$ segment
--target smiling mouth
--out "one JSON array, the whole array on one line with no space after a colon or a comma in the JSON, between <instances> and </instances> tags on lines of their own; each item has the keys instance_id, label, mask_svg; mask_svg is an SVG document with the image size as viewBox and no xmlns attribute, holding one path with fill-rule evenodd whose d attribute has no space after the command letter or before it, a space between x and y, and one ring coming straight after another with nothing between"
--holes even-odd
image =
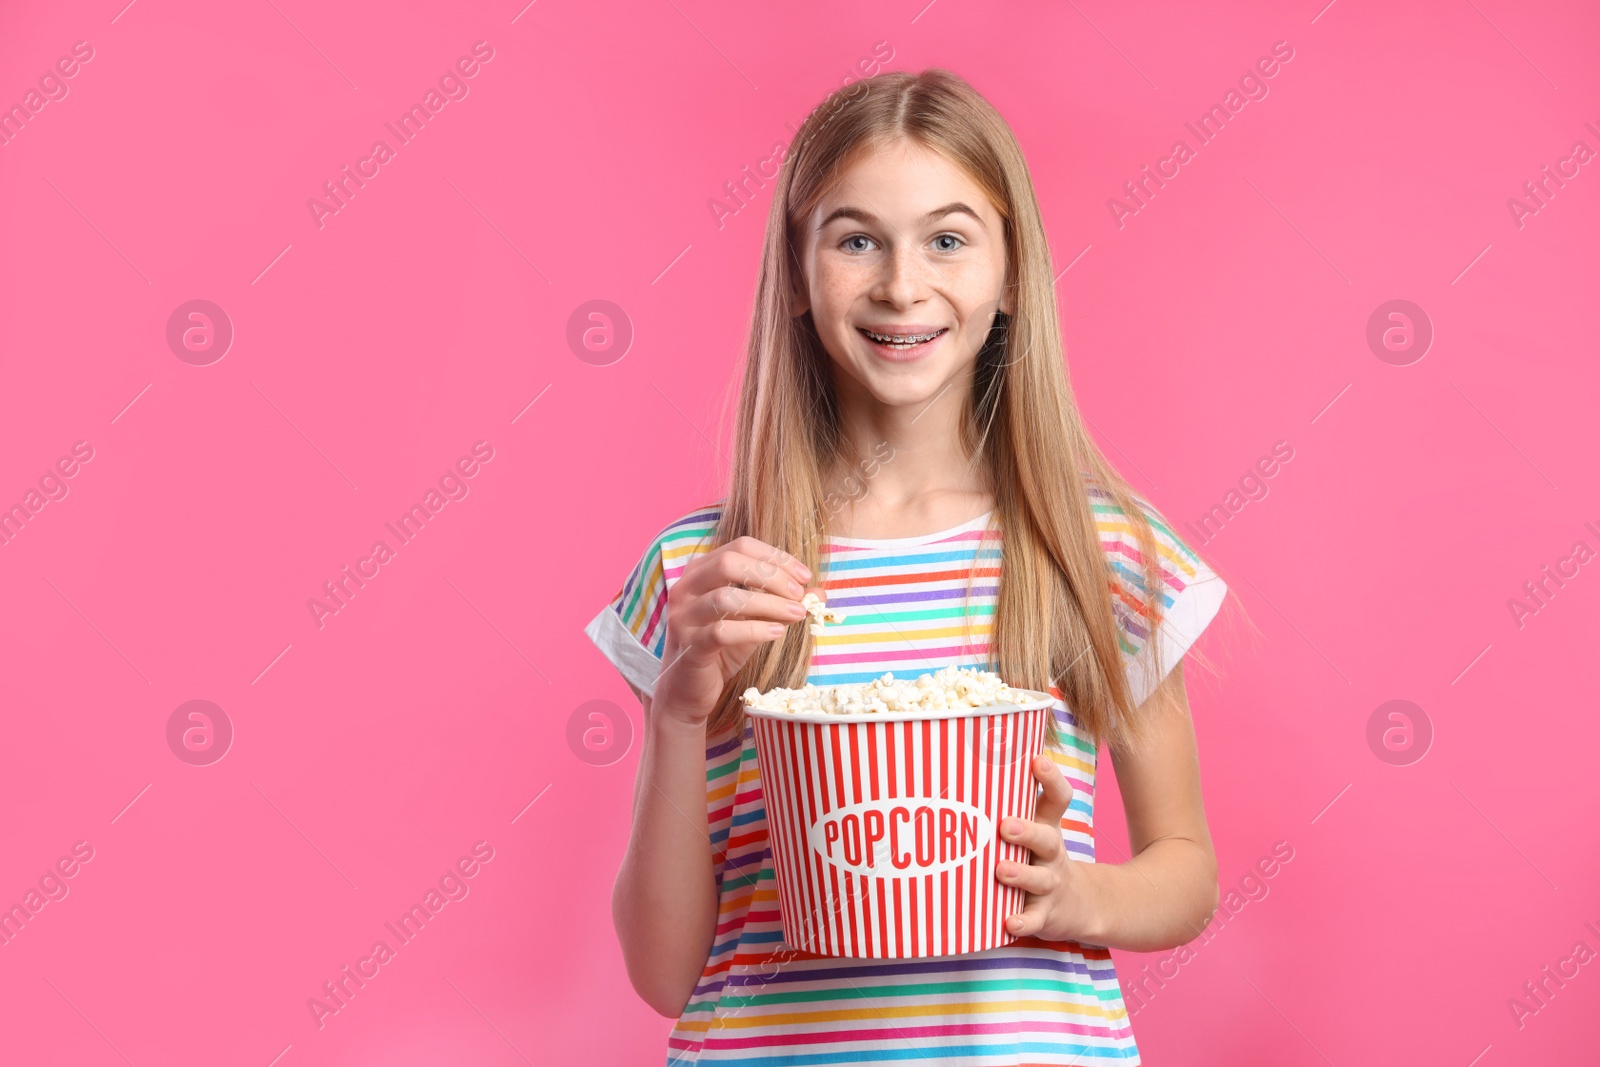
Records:
<instances>
[{"instance_id":1,"label":"smiling mouth","mask_svg":"<svg viewBox=\"0 0 1600 1067\"><path fill-rule=\"evenodd\" d=\"M871 340L892 349L909 350L938 338L948 331L944 328L929 333L911 334L883 334L858 327L859 332Z\"/></svg>"}]
</instances>

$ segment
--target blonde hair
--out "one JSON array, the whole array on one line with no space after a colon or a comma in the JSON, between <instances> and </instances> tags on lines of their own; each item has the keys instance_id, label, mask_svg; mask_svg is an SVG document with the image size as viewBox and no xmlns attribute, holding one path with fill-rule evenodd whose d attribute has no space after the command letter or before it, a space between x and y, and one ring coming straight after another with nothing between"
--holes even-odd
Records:
<instances>
[{"instance_id":1,"label":"blonde hair","mask_svg":"<svg viewBox=\"0 0 1600 1067\"><path fill-rule=\"evenodd\" d=\"M890 71L836 90L806 119L781 166L769 213L737 410L728 492L711 547L748 535L791 553L821 576L826 535L824 474L856 461L841 431L827 356L808 313L793 319L788 315L788 296L804 290L797 239L813 210L859 153L906 138L955 162L982 188L1004 220L1008 286L1015 300L1011 316L999 312L980 352L961 428L962 444L974 464L986 462L995 497L995 520L1003 533L1002 576L989 648L990 666L1010 685L1043 691L1056 684L1079 725L1097 744L1134 745L1142 735L1125 669L1111 579L1085 485L1086 477L1109 494L1133 526L1147 595L1140 597L1154 655L1159 658L1163 579L1153 532L1133 489L1107 461L1086 431L1067 381L1047 242L1027 166L1013 134L996 110L962 78L934 67L917 74ZM793 625L782 639L761 644L728 684L708 723L708 736L743 727L743 690L803 686L814 646L807 627Z\"/></svg>"}]
</instances>

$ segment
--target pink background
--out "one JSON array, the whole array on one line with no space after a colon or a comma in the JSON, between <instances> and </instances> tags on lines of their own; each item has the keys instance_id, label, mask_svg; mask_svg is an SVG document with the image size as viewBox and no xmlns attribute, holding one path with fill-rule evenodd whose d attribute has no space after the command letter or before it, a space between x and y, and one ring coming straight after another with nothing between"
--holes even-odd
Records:
<instances>
[{"instance_id":1,"label":"pink background","mask_svg":"<svg viewBox=\"0 0 1600 1067\"><path fill-rule=\"evenodd\" d=\"M1139 1008L1134 1029L1149 1064L1564 1064L1595 1044L1600 966L1587 965L1519 1028L1506 1002L1600 928L1593 664L1600 563L1590 562L1519 628L1506 602L1600 526L1593 321L1600 165L1592 162L1519 228L1506 201L1600 126L1599 16L1585 3L1264 4L933 4L505 3L361 5L34 0L0 13L0 102L17 102L81 39L95 54L0 152L0 506L19 502L78 440L94 455L0 552L1 904L19 901L80 840L94 855L0 952L1 1059L96 1064L657 1063L669 1026L631 993L609 921L609 888L625 842L637 749L618 736L597 767L568 745L568 721L586 700L613 701L638 733L632 694L581 632L662 525L722 492L725 397L739 364L770 185L719 228L707 202L775 147L882 40L892 69L955 68L1012 122L1031 164L1053 250L1073 385L1108 454L1175 523L1197 520L1280 440L1295 454L1201 551L1229 579L1260 635L1230 608L1203 643L1225 674L1190 674L1211 823L1226 889L1284 840L1295 859ZM456 500L319 629L306 604L480 440L494 451ZM495 851L455 900L320 1029L306 1005L479 840ZM1281 39L1295 58L1120 230L1106 204ZM494 58L321 229L305 205L481 39ZM1421 361L1391 366L1366 346L1368 316L1396 297L1421 305L1437 334ZM224 359L196 367L167 347L167 319L192 298L219 304L236 332ZM218 704L236 733L221 761L190 766L166 742L173 709L195 698ZM1367 720L1389 699L1414 701L1435 732L1421 761L1391 766L1367 746ZM574 310L596 298L620 305L636 335L622 359L579 360L565 338ZM1107 774L1102 856L1120 860L1127 842ZM1125 987L1168 955L1117 954Z\"/></svg>"}]
</instances>

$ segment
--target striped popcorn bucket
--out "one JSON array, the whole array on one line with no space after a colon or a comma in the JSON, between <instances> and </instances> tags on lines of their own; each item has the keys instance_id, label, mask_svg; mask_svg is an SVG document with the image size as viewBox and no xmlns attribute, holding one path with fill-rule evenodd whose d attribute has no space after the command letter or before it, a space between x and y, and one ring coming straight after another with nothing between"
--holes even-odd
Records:
<instances>
[{"instance_id":1,"label":"striped popcorn bucket","mask_svg":"<svg viewBox=\"0 0 1600 1067\"><path fill-rule=\"evenodd\" d=\"M753 726L785 941L796 949L821 955L857 958L931 957L983 951L1016 941L1003 927L1006 917L1023 909L1027 894L994 878L1000 858L1026 865L1033 856L1025 847L998 839L1002 817L1034 818L1037 785L1030 768L1054 723L1052 694L1027 690L1029 702L940 712L896 712L859 716L776 712L745 706Z\"/></svg>"}]
</instances>

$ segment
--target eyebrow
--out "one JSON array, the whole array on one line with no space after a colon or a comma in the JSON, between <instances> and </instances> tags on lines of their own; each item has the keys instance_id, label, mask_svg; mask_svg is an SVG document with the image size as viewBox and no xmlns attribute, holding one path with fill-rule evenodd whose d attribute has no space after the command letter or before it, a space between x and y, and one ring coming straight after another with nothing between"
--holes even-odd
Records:
<instances>
[{"instance_id":1,"label":"eyebrow","mask_svg":"<svg viewBox=\"0 0 1600 1067\"><path fill-rule=\"evenodd\" d=\"M964 213L970 216L982 227L985 223L977 211L967 204L957 201L932 210L917 220L917 226L926 225L953 213ZM882 222L869 211L851 206L841 206L830 213L818 226L819 230L825 228L833 221L840 218L846 218L869 224Z\"/></svg>"}]
</instances>

